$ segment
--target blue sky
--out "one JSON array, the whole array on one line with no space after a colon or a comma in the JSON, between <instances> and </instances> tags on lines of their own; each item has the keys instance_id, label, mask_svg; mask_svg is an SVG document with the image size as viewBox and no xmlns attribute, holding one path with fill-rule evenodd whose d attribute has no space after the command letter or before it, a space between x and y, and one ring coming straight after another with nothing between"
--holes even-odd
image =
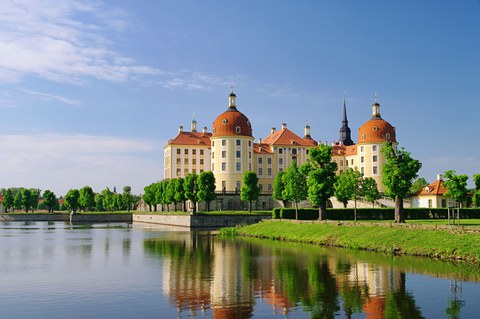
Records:
<instances>
[{"instance_id":1,"label":"blue sky","mask_svg":"<svg viewBox=\"0 0 480 319\"><path fill-rule=\"evenodd\" d=\"M35 187L52 190L61 196L69 189L91 185L96 192L108 187L131 185L135 193L141 193L144 186L163 178L163 146L175 136L179 125L190 126L193 112L199 126L209 128L216 117L226 109L230 86L234 85L239 110L246 114L252 123L256 140L267 136L271 127L279 127L283 122L300 135L307 120L315 140L336 141L341 123L343 97L346 96L349 122L355 142L358 128L370 118L373 96L377 92L383 118L397 127L397 139L401 145L424 164L419 175L433 182L436 174L451 169L470 176L480 172L480 148L477 143L480 93L480 1L368 1L272 1L103 1L6 0L0 4L0 187Z\"/></svg>"}]
</instances>

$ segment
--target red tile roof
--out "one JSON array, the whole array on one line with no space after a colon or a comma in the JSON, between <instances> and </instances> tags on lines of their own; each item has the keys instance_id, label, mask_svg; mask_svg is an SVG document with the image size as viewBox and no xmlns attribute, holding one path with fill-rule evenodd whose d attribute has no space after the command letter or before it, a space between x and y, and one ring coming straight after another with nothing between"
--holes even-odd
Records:
<instances>
[{"instance_id":1,"label":"red tile roof","mask_svg":"<svg viewBox=\"0 0 480 319\"><path fill-rule=\"evenodd\" d=\"M447 190L444 186L444 184L443 180L437 180L419 191L414 195L421 196L439 195L443 195L445 194Z\"/></svg>"},{"instance_id":2,"label":"red tile roof","mask_svg":"<svg viewBox=\"0 0 480 319\"><path fill-rule=\"evenodd\" d=\"M210 138L212 135L211 133L195 132L188 132L184 131L184 132L179 133L175 138L169 141L168 145L188 145L209 146L211 145Z\"/></svg>"},{"instance_id":3,"label":"red tile roof","mask_svg":"<svg viewBox=\"0 0 480 319\"><path fill-rule=\"evenodd\" d=\"M275 145L290 146L294 145L305 146L316 146L317 142L310 137L302 138L297 135L291 131L287 127L272 133L265 138L261 143L267 144L271 146Z\"/></svg>"},{"instance_id":4,"label":"red tile roof","mask_svg":"<svg viewBox=\"0 0 480 319\"><path fill-rule=\"evenodd\" d=\"M268 144L260 143L254 143L253 148L254 153L261 154L273 154L273 152L271 148Z\"/></svg>"}]
</instances>

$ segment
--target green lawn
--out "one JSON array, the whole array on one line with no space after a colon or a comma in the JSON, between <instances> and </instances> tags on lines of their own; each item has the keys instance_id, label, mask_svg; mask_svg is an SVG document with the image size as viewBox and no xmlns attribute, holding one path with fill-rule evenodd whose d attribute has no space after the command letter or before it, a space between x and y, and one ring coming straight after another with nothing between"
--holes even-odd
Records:
<instances>
[{"instance_id":1,"label":"green lawn","mask_svg":"<svg viewBox=\"0 0 480 319\"><path fill-rule=\"evenodd\" d=\"M463 259L478 262L480 261L480 233L464 233L461 227L455 227L456 232L435 229L434 227L418 228L375 225L359 223L352 225L342 223L330 222L325 223L311 222L269 221L240 228L235 231L242 235L280 240L300 242L331 246L335 246L384 252L390 254L399 254L425 256L452 259Z\"/></svg>"}]
</instances>

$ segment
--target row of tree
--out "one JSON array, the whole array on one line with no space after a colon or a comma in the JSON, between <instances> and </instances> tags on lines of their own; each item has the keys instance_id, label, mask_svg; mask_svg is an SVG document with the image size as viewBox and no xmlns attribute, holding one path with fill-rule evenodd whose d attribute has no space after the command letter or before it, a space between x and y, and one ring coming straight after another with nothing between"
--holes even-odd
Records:
<instances>
[{"instance_id":1,"label":"row of tree","mask_svg":"<svg viewBox=\"0 0 480 319\"><path fill-rule=\"evenodd\" d=\"M204 171L198 175L194 173L189 174L183 178L166 179L162 181L150 184L144 188L143 201L149 206L149 210L157 210L157 205L161 205L161 209L165 211L165 206L169 211L169 204L174 204L174 210L177 210L177 204L182 204L182 210L187 211L186 202L188 199L192 204L192 213L195 214L197 210L197 202L201 201L205 201L207 205L207 211L210 211L210 202L216 198L215 189L215 178L212 171Z\"/></svg>"},{"instance_id":2,"label":"row of tree","mask_svg":"<svg viewBox=\"0 0 480 319\"><path fill-rule=\"evenodd\" d=\"M19 210L23 209L27 212L31 210L34 211L37 207L39 202L40 196L40 189L16 188L9 188L7 189L2 189L3 200L3 204L7 212L13 209Z\"/></svg>"},{"instance_id":3,"label":"row of tree","mask_svg":"<svg viewBox=\"0 0 480 319\"><path fill-rule=\"evenodd\" d=\"M90 186L86 186L80 189L70 189L65 196L64 201L65 207L73 212L80 210L85 211L114 211L125 210L129 211L134 203L140 199L140 197L132 194L130 186L125 186L121 194L114 191L113 192L107 187L99 193L94 193Z\"/></svg>"}]
</instances>

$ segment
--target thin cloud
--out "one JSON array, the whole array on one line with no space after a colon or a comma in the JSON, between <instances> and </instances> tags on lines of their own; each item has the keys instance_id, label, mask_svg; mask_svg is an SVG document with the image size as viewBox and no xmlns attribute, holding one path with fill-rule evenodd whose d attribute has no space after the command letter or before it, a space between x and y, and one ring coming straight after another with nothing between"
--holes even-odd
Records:
<instances>
[{"instance_id":1,"label":"thin cloud","mask_svg":"<svg viewBox=\"0 0 480 319\"><path fill-rule=\"evenodd\" d=\"M2 3L2 9L0 13L0 23L2 27L0 31L0 81L9 83L22 81L23 77L32 75L52 81L76 83L83 83L87 77L110 81L125 81L136 75L151 75L161 73L158 69L140 64L109 49L109 41L103 33L113 28L115 32L124 29L127 23L119 10L113 10L114 14L104 14L109 9L87 1L67 0L59 2L51 0L40 1L13 0ZM89 16L89 24L80 22L78 15Z\"/></svg>"},{"instance_id":2,"label":"thin cloud","mask_svg":"<svg viewBox=\"0 0 480 319\"><path fill-rule=\"evenodd\" d=\"M61 103L70 105L77 106L81 105L81 101L69 99L62 96L57 95L53 94L40 92L31 90L26 90L26 89L21 91L32 95L37 96L44 100L49 101L56 101Z\"/></svg>"}]
</instances>

